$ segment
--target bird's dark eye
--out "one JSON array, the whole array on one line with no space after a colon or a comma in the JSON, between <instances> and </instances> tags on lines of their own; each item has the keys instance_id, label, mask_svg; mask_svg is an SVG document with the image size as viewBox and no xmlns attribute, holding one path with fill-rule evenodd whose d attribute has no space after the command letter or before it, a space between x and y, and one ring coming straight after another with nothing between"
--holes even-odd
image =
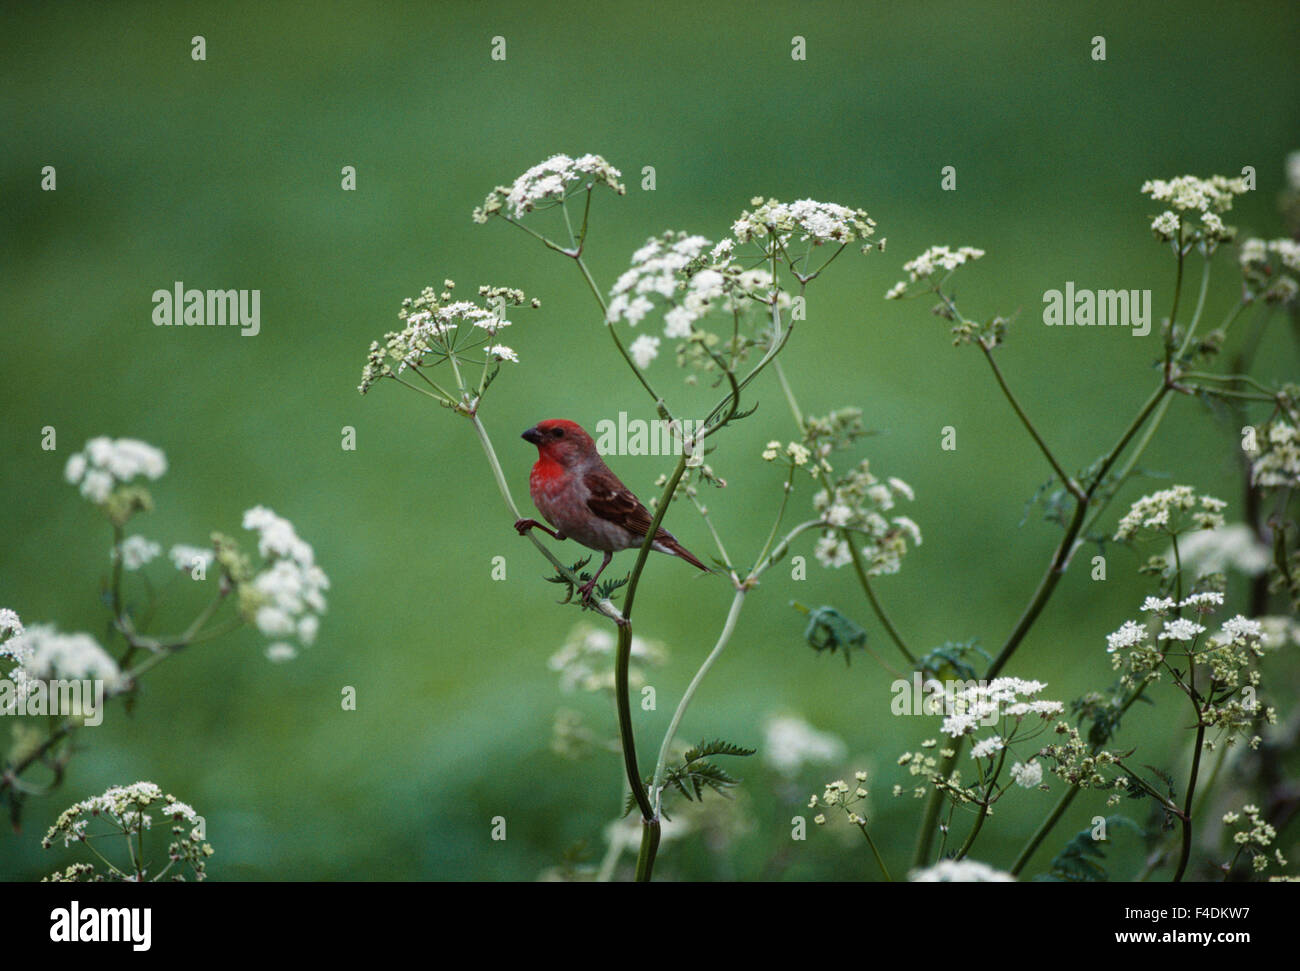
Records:
<instances>
[{"instance_id":1,"label":"bird's dark eye","mask_svg":"<svg viewBox=\"0 0 1300 971\"><path fill-rule=\"evenodd\" d=\"M552 430L553 437L558 438L562 438L564 433L562 428L557 427Z\"/></svg>"}]
</instances>

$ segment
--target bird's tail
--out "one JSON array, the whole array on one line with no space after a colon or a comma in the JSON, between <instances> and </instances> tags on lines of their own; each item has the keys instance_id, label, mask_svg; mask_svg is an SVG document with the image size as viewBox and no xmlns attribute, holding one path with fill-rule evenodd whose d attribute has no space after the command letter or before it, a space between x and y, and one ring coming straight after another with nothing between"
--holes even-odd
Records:
<instances>
[{"instance_id":1,"label":"bird's tail","mask_svg":"<svg viewBox=\"0 0 1300 971\"><path fill-rule=\"evenodd\" d=\"M663 552L678 556L704 572L714 572L686 549L671 535L661 530L656 539L654 546Z\"/></svg>"}]
</instances>

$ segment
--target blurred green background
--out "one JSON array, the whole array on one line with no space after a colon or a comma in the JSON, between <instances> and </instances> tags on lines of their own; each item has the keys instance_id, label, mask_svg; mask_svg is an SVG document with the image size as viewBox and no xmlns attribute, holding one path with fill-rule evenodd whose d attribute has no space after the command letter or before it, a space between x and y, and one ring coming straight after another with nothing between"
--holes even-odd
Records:
<instances>
[{"instance_id":1,"label":"blurred green background","mask_svg":"<svg viewBox=\"0 0 1300 971\"><path fill-rule=\"evenodd\" d=\"M1058 532L1023 506L1049 473L972 349L957 349L923 302L884 303L902 263L933 243L980 245L989 255L958 279L967 313L1021 312L1000 362L1068 467L1083 468L1110 445L1149 391L1157 337L1041 326L1042 292L1060 286L1153 288L1156 317L1168 313L1172 262L1147 229L1157 207L1137 192L1145 178L1258 170L1258 186L1230 216L1245 234L1276 236L1285 153L1300 146L1295 4L913 5L767 2L744 4L61 4L9 9L0 45L2 362L0 602L31 622L106 635L98 588L108 569L109 528L61 477L64 461L93 435L138 437L165 449L171 467L135 530L169 545L238 530L242 510L262 502L292 520L334 582L319 642L290 665L271 665L254 630L193 649L151 673L130 716L113 707L103 728L83 732L63 790L27 805L22 834L0 837L0 877L29 880L77 858L38 845L59 810L114 783L151 779L207 816L214 879L532 879L568 852L599 861L603 826L620 811L621 764L613 754L566 762L548 749L554 710L576 707L605 735L615 727L603 698L562 695L547 660L581 618L541 580L545 564L513 533L469 424L388 382L363 399L355 391L367 343L395 324L399 301L428 284L511 284L543 298L507 335L523 360L494 385L484 417L521 503L534 451L517 434L540 418L653 417L611 346L575 268L502 222L478 228L468 218L488 190L555 152L600 152L624 171L628 195L598 197L588 261L606 290L645 237L671 227L720 238L753 194L829 200L869 210L889 251L841 258L811 292L810 314L784 359L807 413L856 404L879 434L863 443L876 471L910 481L926 542L876 587L909 640L923 648L974 637L996 650L1041 574ZM920 804L890 798L898 754L936 731L934 723L888 716L890 676L864 656L850 667L808 650L789 600L835 604L868 626L874 649L891 654L850 573L811 564L807 582L776 568L747 606L733 644L700 691L682 733L759 744L766 715L791 710L847 741L847 756L781 788L757 758L742 766L744 832L705 832L666 846L659 872L682 877L873 878L866 848L819 832L790 849L789 819L826 780L869 769L875 839L895 872L906 870ZM1133 552L1115 549L1105 584L1076 564L1007 672L1050 682L1046 697L1068 699L1111 680L1104 640L1141 601ZM638 634L666 643L673 661L654 675L659 711L636 713L645 770L679 695L721 625L729 599L725 584L656 556L638 598ZM711 462L730 485L709 500L734 556L753 556L778 501L778 475L757 453L794 429L770 374L754 388L760 412L721 438ZM1180 398L1143 464L1239 504L1233 429ZM179 280L192 287L261 289L262 333L152 326L150 294ZM1003 801L975 856L1005 866L1054 797L1030 792ZM1124 731L1150 762L1186 773L1186 737L1167 703L1134 713ZM644 499L671 459L624 456L611 464ZM683 384L667 354L651 370L685 415L712 398ZM1296 349L1279 327L1262 354L1265 376L1296 375ZM668 524L697 553L710 549L702 522L681 506ZM1215 279L1206 316L1215 322L1237 298L1230 268ZM1100 799L1080 799L1049 845L1057 847L1099 809ZM57 167L57 192L38 191L41 166ZM939 428L958 427L958 450L939 450ZM340 191L341 166L357 166L358 191ZM508 580L490 580L491 556L507 555ZM956 166L958 191L939 191L943 165ZM508 840L488 839L495 815L508 818ZM807 61L791 61L791 36L807 38ZM508 39L504 63L488 57L493 35ZM640 190L642 166L657 168L657 191ZM340 710L342 686L357 688L357 711ZM190 60L193 35L206 37L207 62ZM1106 36L1107 61L1090 59L1092 36ZM57 428L58 451L39 449L45 425ZM346 425L357 428L357 451L339 448Z\"/></svg>"}]
</instances>

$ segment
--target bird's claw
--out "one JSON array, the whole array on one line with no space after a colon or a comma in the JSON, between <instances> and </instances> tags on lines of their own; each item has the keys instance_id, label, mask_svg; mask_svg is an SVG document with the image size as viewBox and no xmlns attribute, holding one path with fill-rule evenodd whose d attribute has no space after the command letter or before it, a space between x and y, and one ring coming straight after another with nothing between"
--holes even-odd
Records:
<instances>
[{"instance_id":1,"label":"bird's claw","mask_svg":"<svg viewBox=\"0 0 1300 971\"><path fill-rule=\"evenodd\" d=\"M519 535L523 536L534 524L532 520L520 518L516 520L513 525Z\"/></svg>"}]
</instances>

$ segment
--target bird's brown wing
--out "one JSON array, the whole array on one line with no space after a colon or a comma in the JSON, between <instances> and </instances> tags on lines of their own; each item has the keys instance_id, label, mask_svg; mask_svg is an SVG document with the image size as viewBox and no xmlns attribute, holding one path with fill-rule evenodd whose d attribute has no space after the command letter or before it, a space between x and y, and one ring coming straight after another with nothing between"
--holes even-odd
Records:
<instances>
[{"instance_id":1,"label":"bird's brown wing","mask_svg":"<svg viewBox=\"0 0 1300 971\"><path fill-rule=\"evenodd\" d=\"M583 480L590 494L586 504L592 513L608 521L618 524L643 541L652 523L652 517L644 505L606 467L590 471ZM664 528L660 526L655 535L656 544L692 564L702 571L709 572L709 568L688 551Z\"/></svg>"},{"instance_id":2,"label":"bird's brown wing","mask_svg":"<svg viewBox=\"0 0 1300 971\"><path fill-rule=\"evenodd\" d=\"M588 472L584 479L589 495L587 506L597 516L622 526L639 537L645 537L652 523L652 516L643 504L605 467ZM666 533L661 527L657 536Z\"/></svg>"}]
</instances>

